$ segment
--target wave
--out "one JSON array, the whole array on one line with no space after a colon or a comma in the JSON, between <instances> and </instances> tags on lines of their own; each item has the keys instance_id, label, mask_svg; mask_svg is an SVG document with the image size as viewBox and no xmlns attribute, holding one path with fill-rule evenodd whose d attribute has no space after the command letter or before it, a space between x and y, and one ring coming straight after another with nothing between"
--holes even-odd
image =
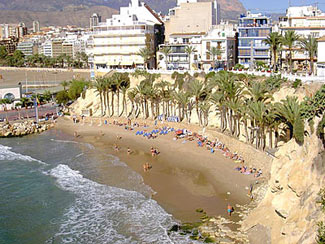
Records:
<instances>
[{"instance_id":1,"label":"wave","mask_svg":"<svg viewBox=\"0 0 325 244\"><path fill-rule=\"evenodd\" d=\"M32 158L31 156L25 155L11 151L12 148L7 146L1 145L0 143L0 161L7 160L11 161L15 160L19 160L33 162L37 162L44 165L48 165L48 164L37 159Z\"/></svg>"},{"instance_id":2,"label":"wave","mask_svg":"<svg viewBox=\"0 0 325 244\"><path fill-rule=\"evenodd\" d=\"M55 178L59 187L66 191L72 192L75 197L75 201L66 211L60 224L59 232L47 242L64 243L126 243L130 244L137 243L194 243L188 237L177 235L168 236L167 230L171 225L176 223L172 216L166 212L153 200L135 191L131 191L99 184L83 177L78 171L73 170L66 165L61 164L48 172L49 175Z\"/></svg>"},{"instance_id":3,"label":"wave","mask_svg":"<svg viewBox=\"0 0 325 244\"><path fill-rule=\"evenodd\" d=\"M96 148L92 145L88 143L77 142L75 141L61 140L55 139L51 139L51 141L62 143L66 143L77 144L85 145L86 146L90 149L94 149Z\"/></svg>"}]
</instances>

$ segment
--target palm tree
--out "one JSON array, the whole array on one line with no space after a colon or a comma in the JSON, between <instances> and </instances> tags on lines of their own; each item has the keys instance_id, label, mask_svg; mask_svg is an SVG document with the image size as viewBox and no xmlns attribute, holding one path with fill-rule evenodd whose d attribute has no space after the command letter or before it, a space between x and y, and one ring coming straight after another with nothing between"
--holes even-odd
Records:
<instances>
[{"instance_id":1,"label":"palm tree","mask_svg":"<svg viewBox=\"0 0 325 244\"><path fill-rule=\"evenodd\" d=\"M303 143L304 141L304 122L301 115L302 111L302 107L298 101L297 97L291 97L287 96L285 100L281 100L281 103L276 103L275 106L276 114L281 121L288 126L289 132L289 136L290 140L293 136L298 143Z\"/></svg>"},{"instance_id":2,"label":"palm tree","mask_svg":"<svg viewBox=\"0 0 325 244\"><path fill-rule=\"evenodd\" d=\"M264 44L265 43L269 45L271 50L272 50L273 62L273 70L275 73L276 69L277 55L278 51L280 48L282 43L281 42L281 35L277 32L271 32L268 37L264 40Z\"/></svg>"},{"instance_id":3,"label":"palm tree","mask_svg":"<svg viewBox=\"0 0 325 244\"><path fill-rule=\"evenodd\" d=\"M64 89L65 92L66 88L67 87L69 86L69 82L65 81L63 81L62 80L61 85Z\"/></svg>"},{"instance_id":4,"label":"palm tree","mask_svg":"<svg viewBox=\"0 0 325 244\"><path fill-rule=\"evenodd\" d=\"M149 68L147 66L148 63L147 63L153 56L153 52L147 47L143 48L142 48L138 51L137 55L141 56L143 58L144 62L144 67L145 69Z\"/></svg>"},{"instance_id":5,"label":"palm tree","mask_svg":"<svg viewBox=\"0 0 325 244\"><path fill-rule=\"evenodd\" d=\"M104 78L100 77L98 78L97 78L94 84L94 86L100 97L101 113L101 115L104 115L103 102L105 96L104 92L104 88L105 84Z\"/></svg>"},{"instance_id":6,"label":"palm tree","mask_svg":"<svg viewBox=\"0 0 325 244\"><path fill-rule=\"evenodd\" d=\"M218 58L222 53L220 49L221 48L214 47L213 46L209 52L211 56L212 55L213 64L213 68L215 68L215 58L216 56L218 60Z\"/></svg>"},{"instance_id":7,"label":"palm tree","mask_svg":"<svg viewBox=\"0 0 325 244\"><path fill-rule=\"evenodd\" d=\"M196 79L190 83L189 86L190 91L193 96L194 96L195 100L196 109L197 115L199 122L200 126L202 122L201 120L201 117L199 111L199 102L201 97L203 93L204 85L203 83Z\"/></svg>"},{"instance_id":8,"label":"palm tree","mask_svg":"<svg viewBox=\"0 0 325 244\"><path fill-rule=\"evenodd\" d=\"M197 52L198 51L194 48L196 47L190 46L186 46L185 49L185 53L187 53L189 60L189 70L191 70L191 57L193 53Z\"/></svg>"},{"instance_id":9,"label":"palm tree","mask_svg":"<svg viewBox=\"0 0 325 244\"><path fill-rule=\"evenodd\" d=\"M160 52L164 55L165 59L166 69L168 68L168 55L172 53L172 51L171 47L167 46L163 46L165 47L161 48Z\"/></svg>"},{"instance_id":10,"label":"palm tree","mask_svg":"<svg viewBox=\"0 0 325 244\"><path fill-rule=\"evenodd\" d=\"M307 52L308 52L309 59L310 63L310 74L313 74L314 72L314 58L317 54L317 42L316 38L315 38L310 35L309 34L308 38L305 38L300 41L300 44L303 49Z\"/></svg>"},{"instance_id":11,"label":"palm tree","mask_svg":"<svg viewBox=\"0 0 325 244\"><path fill-rule=\"evenodd\" d=\"M123 98L122 99L122 111L120 115L118 116L122 116L122 115L124 112L124 110L127 116L127 108L126 95L127 91L130 87L130 79L128 73L124 73L122 76L122 79L120 84L119 87L122 93Z\"/></svg>"},{"instance_id":12,"label":"palm tree","mask_svg":"<svg viewBox=\"0 0 325 244\"><path fill-rule=\"evenodd\" d=\"M292 50L294 45L299 39L299 34L298 36L294 30L288 30L290 31L286 31L284 36L281 41L283 45L287 47L289 51L289 61L290 73L292 73Z\"/></svg>"}]
</instances>

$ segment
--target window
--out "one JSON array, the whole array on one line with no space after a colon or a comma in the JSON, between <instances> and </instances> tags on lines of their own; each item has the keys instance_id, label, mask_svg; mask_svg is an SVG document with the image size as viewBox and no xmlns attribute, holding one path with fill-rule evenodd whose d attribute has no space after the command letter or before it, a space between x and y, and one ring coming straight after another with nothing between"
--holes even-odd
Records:
<instances>
[{"instance_id":1,"label":"window","mask_svg":"<svg viewBox=\"0 0 325 244\"><path fill-rule=\"evenodd\" d=\"M209 50L210 50L211 46L211 42L206 42L206 49Z\"/></svg>"},{"instance_id":2,"label":"window","mask_svg":"<svg viewBox=\"0 0 325 244\"><path fill-rule=\"evenodd\" d=\"M239 56L250 56L250 49L245 49L243 50L239 50Z\"/></svg>"},{"instance_id":3,"label":"window","mask_svg":"<svg viewBox=\"0 0 325 244\"><path fill-rule=\"evenodd\" d=\"M209 60L211 59L210 53L208 51L206 54L206 59Z\"/></svg>"}]
</instances>

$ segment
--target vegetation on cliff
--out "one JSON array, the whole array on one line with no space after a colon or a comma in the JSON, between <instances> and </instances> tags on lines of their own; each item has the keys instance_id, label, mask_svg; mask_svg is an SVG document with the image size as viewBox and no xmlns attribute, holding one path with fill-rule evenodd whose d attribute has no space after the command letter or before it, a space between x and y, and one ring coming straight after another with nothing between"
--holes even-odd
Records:
<instances>
[{"instance_id":1,"label":"vegetation on cliff","mask_svg":"<svg viewBox=\"0 0 325 244\"><path fill-rule=\"evenodd\" d=\"M279 101L273 101L273 95L284 85L293 86L279 76L273 76L269 78L264 78L222 71L218 73L198 74L192 76L187 73L181 74L175 72L172 76L174 80L173 84L160 79L160 75L150 74L145 71L136 71L132 76L142 79L138 85L130 89L130 78L128 73L116 73L109 77L98 77L94 85L100 97L102 116L114 116L115 106L119 108L120 102L115 105L114 98L119 101L121 92L123 94L122 113L117 112L117 116L122 116L138 118L139 117L155 119L159 116L166 118L176 115L182 121L191 122L192 113L196 113L200 126L206 126L210 124L209 115L215 113L220 121L220 128L222 132L228 131L231 135L238 138L243 133L247 143L254 145L261 150L265 150L267 145L271 148L277 147L279 140L289 141L292 137L301 145L304 141L304 122L307 121L311 124L315 116L320 116L324 108L324 86L312 97L308 97L301 104L296 97L288 97ZM126 94L131 106L131 111L127 112Z\"/></svg>"}]
</instances>

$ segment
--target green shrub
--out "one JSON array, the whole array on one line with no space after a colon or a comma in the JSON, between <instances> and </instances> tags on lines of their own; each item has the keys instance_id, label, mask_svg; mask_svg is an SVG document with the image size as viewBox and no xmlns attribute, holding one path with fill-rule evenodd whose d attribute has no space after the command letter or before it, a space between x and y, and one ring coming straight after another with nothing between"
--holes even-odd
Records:
<instances>
[{"instance_id":1,"label":"green shrub","mask_svg":"<svg viewBox=\"0 0 325 244\"><path fill-rule=\"evenodd\" d=\"M292 88L296 89L301 86L302 86L302 80L301 79L297 79L293 82L292 87Z\"/></svg>"}]
</instances>

